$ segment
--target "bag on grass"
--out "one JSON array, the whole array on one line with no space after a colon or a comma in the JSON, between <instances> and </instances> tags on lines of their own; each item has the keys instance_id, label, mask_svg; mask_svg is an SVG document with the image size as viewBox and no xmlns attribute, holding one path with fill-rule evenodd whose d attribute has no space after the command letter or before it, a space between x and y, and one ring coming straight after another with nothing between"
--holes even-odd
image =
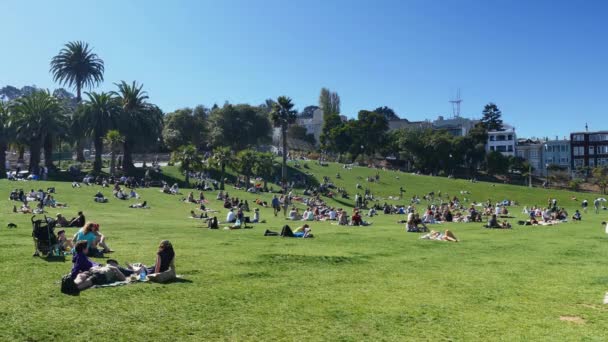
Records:
<instances>
[{"instance_id":1,"label":"bag on grass","mask_svg":"<svg viewBox=\"0 0 608 342\"><path fill-rule=\"evenodd\" d=\"M80 294L79 293L80 291L74 281L69 274L66 275L61 278L61 291L62 293L75 296Z\"/></svg>"}]
</instances>

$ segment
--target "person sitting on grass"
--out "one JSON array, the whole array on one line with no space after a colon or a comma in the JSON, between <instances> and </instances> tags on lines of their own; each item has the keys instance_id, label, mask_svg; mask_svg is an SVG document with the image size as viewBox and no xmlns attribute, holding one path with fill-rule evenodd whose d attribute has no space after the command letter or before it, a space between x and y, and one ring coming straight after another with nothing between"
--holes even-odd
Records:
<instances>
[{"instance_id":1,"label":"person sitting on grass","mask_svg":"<svg viewBox=\"0 0 608 342\"><path fill-rule=\"evenodd\" d=\"M362 219L361 215L360 215L358 210L355 210L351 218L351 222L352 226L361 226L363 222Z\"/></svg>"},{"instance_id":2,"label":"person sitting on grass","mask_svg":"<svg viewBox=\"0 0 608 342\"><path fill-rule=\"evenodd\" d=\"M72 240L72 244L73 243L75 247L79 241L87 241L87 255L94 257L99 257L103 256L101 252L96 248L96 244L98 240L98 236L93 230L96 223L88 222L75 234Z\"/></svg>"},{"instance_id":3,"label":"person sitting on grass","mask_svg":"<svg viewBox=\"0 0 608 342\"><path fill-rule=\"evenodd\" d=\"M143 201L145 202L133 204L129 206L129 208L133 208L148 209L149 207L147 205L147 201Z\"/></svg>"},{"instance_id":4,"label":"person sitting on grass","mask_svg":"<svg viewBox=\"0 0 608 342\"><path fill-rule=\"evenodd\" d=\"M104 197L104 196L99 190L94 196L94 201L98 203L107 203L108 201L108 199Z\"/></svg>"},{"instance_id":5,"label":"person sitting on grass","mask_svg":"<svg viewBox=\"0 0 608 342\"><path fill-rule=\"evenodd\" d=\"M192 203L196 203L196 200L195 202L193 192L190 192L186 200L186 202Z\"/></svg>"},{"instance_id":6,"label":"person sitting on grass","mask_svg":"<svg viewBox=\"0 0 608 342\"><path fill-rule=\"evenodd\" d=\"M175 253L172 245L170 241L166 240L162 240L159 245L154 266L147 268L146 270L148 274L154 274L164 272L168 270L175 258Z\"/></svg>"},{"instance_id":7,"label":"person sitting on grass","mask_svg":"<svg viewBox=\"0 0 608 342\"><path fill-rule=\"evenodd\" d=\"M535 212L536 211L532 210L529 215L529 224L532 225L538 225L538 221L537 221Z\"/></svg>"},{"instance_id":8,"label":"person sitting on grass","mask_svg":"<svg viewBox=\"0 0 608 342\"><path fill-rule=\"evenodd\" d=\"M62 214L58 213L55 220L56 221L56 225L62 227L68 227L69 225L69 223Z\"/></svg>"},{"instance_id":9,"label":"person sitting on grass","mask_svg":"<svg viewBox=\"0 0 608 342\"><path fill-rule=\"evenodd\" d=\"M32 211L27 202L24 202L18 211L24 214L31 214L32 212ZM13 212L17 212L16 207L15 205L13 211Z\"/></svg>"},{"instance_id":10,"label":"person sitting on grass","mask_svg":"<svg viewBox=\"0 0 608 342\"><path fill-rule=\"evenodd\" d=\"M82 211L80 211L77 213L77 217L71 219L68 224L67 227L82 227L84 226L86 222L85 217Z\"/></svg>"},{"instance_id":11,"label":"person sitting on grass","mask_svg":"<svg viewBox=\"0 0 608 342\"><path fill-rule=\"evenodd\" d=\"M65 235L65 230L59 230L57 234L57 244L60 250L63 251L70 250L74 248L72 241L67 239Z\"/></svg>"},{"instance_id":12,"label":"person sitting on grass","mask_svg":"<svg viewBox=\"0 0 608 342\"><path fill-rule=\"evenodd\" d=\"M498 223L496 214L492 214L491 218L489 219L487 223L484 227L487 228L502 228L502 226Z\"/></svg>"},{"instance_id":13,"label":"person sitting on grass","mask_svg":"<svg viewBox=\"0 0 608 342\"><path fill-rule=\"evenodd\" d=\"M579 210L576 210L574 214L573 215L572 220L577 221L581 221L582 219L581 212L580 214Z\"/></svg>"},{"instance_id":14,"label":"person sitting on grass","mask_svg":"<svg viewBox=\"0 0 608 342\"><path fill-rule=\"evenodd\" d=\"M254 213L252 223L260 223L260 215L259 208L256 208L254 211Z\"/></svg>"},{"instance_id":15,"label":"person sitting on grass","mask_svg":"<svg viewBox=\"0 0 608 342\"><path fill-rule=\"evenodd\" d=\"M209 220L208 223L208 228L211 229L219 229L219 227L218 220L216 216L215 216Z\"/></svg>"},{"instance_id":16,"label":"person sitting on grass","mask_svg":"<svg viewBox=\"0 0 608 342\"><path fill-rule=\"evenodd\" d=\"M139 195L136 193L134 189L131 189L129 196L131 198L139 199Z\"/></svg>"},{"instance_id":17,"label":"person sitting on grass","mask_svg":"<svg viewBox=\"0 0 608 342\"><path fill-rule=\"evenodd\" d=\"M236 222L236 214L235 214L233 209L230 209L228 213L227 212L226 221L224 222L228 223L232 223Z\"/></svg>"},{"instance_id":18,"label":"person sitting on grass","mask_svg":"<svg viewBox=\"0 0 608 342\"><path fill-rule=\"evenodd\" d=\"M92 228L92 232L96 235L96 239L94 245L95 247L100 246L104 249L100 252L103 253L110 253L114 252L105 242L105 237L100 231L100 225L98 224L94 224Z\"/></svg>"},{"instance_id":19,"label":"person sitting on grass","mask_svg":"<svg viewBox=\"0 0 608 342\"><path fill-rule=\"evenodd\" d=\"M86 272L90 270L94 266L98 266L98 264L92 261L87 257L88 251L88 245L87 241L82 240L77 242L74 246L74 255L72 259L73 266L71 271L70 276L74 281L80 273Z\"/></svg>"}]
</instances>

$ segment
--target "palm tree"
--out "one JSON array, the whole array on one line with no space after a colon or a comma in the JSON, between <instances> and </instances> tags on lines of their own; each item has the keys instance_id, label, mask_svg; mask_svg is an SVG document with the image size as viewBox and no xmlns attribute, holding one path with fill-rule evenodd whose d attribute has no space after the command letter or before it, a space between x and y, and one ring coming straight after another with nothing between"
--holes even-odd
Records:
<instances>
[{"instance_id":1,"label":"palm tree","mask_svg":"<svg viewBox=\"0 0 608 342\"><path fill-rule=\"evenodd\" d=\"M217 162L220 167L220 190L224 190L224 186L225 170L226 166L231 164L232 160L232 151L227 147L219 147L213 150L213 159Z\"/></svg>"},{"instance_id":2,"label":"palm tree","mask_svg":"<svg viewBox=\"0 0 608 342\"><path fill-rule=\"evenodd\" d=\"M75 41L73 42L68 42L51 61L50 66L50 71L53 75L53 80L60 83L61 85L70 87L76 89L76 99L79 104L82 101L81 94L83 88L90 88L98 85L103 82L104 64L103 60L99 58L97 54L93 53L87 42Z\"/></svg>"},{"instance_id":3,"label":"palm tree","mask_svg":"<svg viewBox=\"0 0 608 342\"><path fill-rule=\"evenodd\" d=\"M162 121L163 115L159 108L147 102L148 98L147 93L142 90L144 84L138 85L134 80L131 85L122 80L118 85L118 98L121 109L121 113L118 122L118 129L125 138L123 145L123 155L122 166L124 171L128 172L132 171L134 167L132 159L132 149L136 142L141 142L143 146L148 143L156 142L162 131Z\"/></svg>"},{"instance_id":4,"label":"palm tree","mask_svg":"<svg viewBox=\"0 0 608 342\"><path fill-rule=\"evenodd\" d=\"M83 107L81 120L84 124L85 130L85 134L93 138L95 149L95 158L93 166L93 172L97 173L101 171L102 165L103 143L103 138L109 130L115 127L120 110L117 100L112 93L93 93L85 93L88 98Z\"/></svg>"},{"instance_id":5,"label":"palm tree","mask_svg":"<svg viewBox=\"0 0 608 342\"><path fill-rule=\"evenodd\" d=\"M0 100L0 178L4 178L6 175L6 152L8 145L11 140L13 135L9 125L10 118L10 109L8 104Z\"/></svg>"},{"instance_id":6,"label":"palm tree","mask_svg":"<svg viewBox=\"0 0 608 342\"><path fill-rule=\"evenodd\" d=\"M180 171L185 172L185 182L189 185L189 175L190 171L197 170L201 168L203 163L201 156L194 145L190 144L191 145L182 146L179 150L172 153L172 158L173 162L179 163Z\"/></svg>"},{"instance_id":7,"label":"palm tree","mask_svg":"<svg viewBox=\"0 0 608 342\"><path fill-rule=\"evenodd\" d=\"M110 174L114 176L116 165L116 156L119 152L120 145L124 143L124 138L118 130L109 130L105 136L104 140L110 147L111 153Z\"/></svg>"},{"instance_id":8,"label":"palm tree","mask_svg":"<svg viewBox=\"0 0 608 342\"><path fill-rule=\"evenodd\" d=\"M279 127L281 129L282 145L282 186L284 190L286 190L287 178L287 170L286 166L287 156L287 131L289 126L295 122L296 118L296 111L292 109L294 105L289 97L284 96L280 96L274 104L270 116L275 127Z\"/></svg>"},{"instance_id":9,"label":"palm tree","mask_svg":"<svg viewBox=\"0 0 608 342\"><path fill-rule=\"evenodd\" d=\"M53 57L50 63L50 71L53 76L53 80L60 83L61 85L76 89L76 101L78 105L82 99L81 95L83 88L91 88L98 85L103 82L104 64L103 60L99 58L97 54L93 53L87 42L73 41L66 44L55 57ZM84 163L84 143L82 138L76 138L76 148L77 160Z\"/></svg>"},{"instance_id":10,"label":"palm tree","mask_svg":"<svg viewBox=\"0 0 608 342\"><path fill-rule=\"evenodd\" d=\"M52 96L48 91L36 91L31 94L20 98L15 101L14 112L14 119L9 122L10 126L15 128L17 138L27 143L30 149L30 156L29 171L35 174L39 174L40 150L44 143L45 151L45 161L47 167L52 168L52 150L53 136L66 128L66 119L57 99Z\"/></svg>"}]
</instances>

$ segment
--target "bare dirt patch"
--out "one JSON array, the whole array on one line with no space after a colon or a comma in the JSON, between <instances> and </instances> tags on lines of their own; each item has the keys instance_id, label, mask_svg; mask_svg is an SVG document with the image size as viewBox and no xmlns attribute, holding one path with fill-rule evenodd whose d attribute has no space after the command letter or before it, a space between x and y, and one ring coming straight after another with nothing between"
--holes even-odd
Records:
<instances>
[{"instance_id":1,"label":"bare dirt patch","mask_svg":"<svg viewBox=\"0 0 608 342\"><path fill-rule=\"evenodd\" d=\"M575 316L560 316L560 320L570 322L576 324L585 324L585 320L581 317Z\"/></svg>"}]
</instances>

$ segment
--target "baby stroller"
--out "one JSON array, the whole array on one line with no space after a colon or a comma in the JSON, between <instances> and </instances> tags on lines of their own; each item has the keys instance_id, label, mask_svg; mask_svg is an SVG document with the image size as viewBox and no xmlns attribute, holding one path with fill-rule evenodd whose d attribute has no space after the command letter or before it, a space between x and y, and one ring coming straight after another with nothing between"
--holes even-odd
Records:
<instances>
[{"instance_id":1,"label":"baby stroller","mask_svg":"<svg viewBox=\"0 0 608 342\"><path fill-rule=\"evenodd\" d=\"M35 214L31 219L33 229L32 234L33 239L35 248L35 252L33 256L43 256L47 257L53 256L54 249L56 249L58 241L56 236L54 232L56 221L53 219L45 216L44 219L35 219Z\"/></svg>"}]
</instances>

